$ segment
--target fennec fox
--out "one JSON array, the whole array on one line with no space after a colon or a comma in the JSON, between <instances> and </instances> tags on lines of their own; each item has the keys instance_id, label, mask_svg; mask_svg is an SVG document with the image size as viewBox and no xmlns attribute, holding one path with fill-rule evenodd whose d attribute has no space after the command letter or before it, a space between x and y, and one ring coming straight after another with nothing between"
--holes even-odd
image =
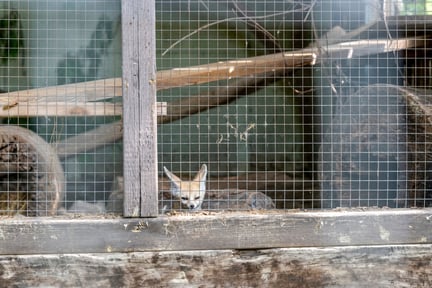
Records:
<instances>
[{"instance_id":1,"label":"fennec fox","mask_svg":"<svg viewBox=\"0 0 432 288\"><path fill-rule=\"evenodd\" d=\"M164 167L164 171L166 175L170 180L171 184L171 194L175 197L180 199L182 204L186 205L190 210L201 210L201 205L204 199L206 191L206 183L207 167L204 163L197 174L192 181L184 181Z\"/></svg>"}]
</instances>

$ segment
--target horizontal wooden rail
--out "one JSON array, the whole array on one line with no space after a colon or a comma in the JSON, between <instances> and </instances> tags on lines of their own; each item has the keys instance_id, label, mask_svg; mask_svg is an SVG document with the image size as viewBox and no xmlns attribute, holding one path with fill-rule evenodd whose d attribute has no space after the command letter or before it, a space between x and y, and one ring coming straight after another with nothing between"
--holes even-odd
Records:
<instances>
[{"instance_id":1,"label":"horizontal wooden rail","mask_svg":"<svg viewBox=\"0 0 432 288\"><path fill-rule=\"evenodd\" d=\"M432 244L432 208L420 209L371 209L365 211L361 209L342 209L329 211L305 212L298 213L291 211L266 211L207 213L202 212L173 216L163 216L156 218L136 219L100 217L77 219L70 217L16 219L12 218L0 219L0 254L8 255L13 254L66 253L153 251L222 249L247 249L307 247L373 245ZM84 238L83 235L92 235Z\"/></svg>"},{"instance_id":2,"label":"horizontal wooden rail","mask_svg":"<svg viewBox=\"0 0 432 288\"><path fill-rule=\"evenodd\" d=\"M331 287L335 288L354 287L431 287L432 283L431 254L432 244L416 245L354 246L343 247L309 248L285 248L250 250L219 250L150 252L68 254L62 253L50 255L12 255L0 256L0 262L3 272L0 276L0 281L4 287L53 287L55 282L56 286L67 287L204 287Z\"/></svg>"}]
</instances>

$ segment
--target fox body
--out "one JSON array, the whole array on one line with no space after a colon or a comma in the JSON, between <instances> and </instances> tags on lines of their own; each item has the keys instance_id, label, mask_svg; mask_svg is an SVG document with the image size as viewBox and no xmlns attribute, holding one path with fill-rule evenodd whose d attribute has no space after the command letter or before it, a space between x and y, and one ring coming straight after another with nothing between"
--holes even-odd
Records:
<instances>
[{"instance_id":1,"label":"fox body","mask_svg":"<svg viewBox=\"0 0 432 288\"><path fill-rule=\"evenodd\" d=\"M171 184L171 194L176 198L180 199L181 203L187 206L191 210L200 210L205 196L206 190L206 183L207 167L204 163L197 174L192 181L184 181L164 167L164 171L166 175L170 180Z\"/></svg>"}]
</instances>

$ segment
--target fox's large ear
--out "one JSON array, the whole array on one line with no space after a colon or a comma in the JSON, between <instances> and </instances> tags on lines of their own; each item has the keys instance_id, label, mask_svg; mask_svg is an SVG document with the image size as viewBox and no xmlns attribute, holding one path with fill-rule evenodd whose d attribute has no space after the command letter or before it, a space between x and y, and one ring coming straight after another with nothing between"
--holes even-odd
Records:
<instances>
[{"instance_id":1,"label":"fox's large ear","mask_svg":"<svg viewBox=\"0 0 432 288\"><path fill-rule=\"evenodd\" d=\"M171 180L171 184L176 186L179 187L180 187L181 179L177 176L171 172L164 166L164 171L167 177Z\"/></svg>"},{"instance_id":2,"label":"fox's large ear","mask_svg":"<svg viewBox=\"0 0 432 288\"><path fill-rule=\"evenodd\" d=\"M193 180L194 181L205 181L207 173L207 168L206 164L203 164L200 169L200 170L197 174Z\"/></svg>"}]
</instances>

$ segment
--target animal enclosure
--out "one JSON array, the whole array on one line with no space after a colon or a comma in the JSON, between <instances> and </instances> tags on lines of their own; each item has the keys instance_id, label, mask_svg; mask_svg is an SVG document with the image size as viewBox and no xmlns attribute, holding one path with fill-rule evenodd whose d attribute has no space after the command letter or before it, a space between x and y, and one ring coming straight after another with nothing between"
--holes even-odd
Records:
<instances>
[{"instance_id":1,"label":"animal enclosure","mask_svg":"<svg viewBox=\"0 0 432 288\"><path fill-rule=\"evenodd\" d=\"M1 101L2 105L1 214L48 215L82 213L100 214L115 213L127 216L153 215L188 209L172 191L172 183L164 173L164 167L186 181L192 178L202 165L206 163L205 195L201 208L211 211L317 209L344 207L427 207L431 205L429 161L430 99L429 3L415 5L407 1L165 1L156 1L154 22L139 21L135 32L122 23L121 1L34 1L18 0L1 3ZM132 58L149 56L158 72L137 76ZM153 38L153 55L144 55L131 43L144 37ZM135 20L136 14L122 16Z\"/></svg>"},{"instance_id":2,"label":"animal enclosure","mask_svg":"<svg viewBox=\"0 0 432 288\"><path fill-rule=\"evenodd\" d=\"M369 286L392 287L431 286L431 199L430 167L431 99L431 1L379 0L342 1L240 0L42 0L13 0L0 2L0 140L0 282L7 286L178 287L346 287Z\"/></svg>"}]
</instances>

